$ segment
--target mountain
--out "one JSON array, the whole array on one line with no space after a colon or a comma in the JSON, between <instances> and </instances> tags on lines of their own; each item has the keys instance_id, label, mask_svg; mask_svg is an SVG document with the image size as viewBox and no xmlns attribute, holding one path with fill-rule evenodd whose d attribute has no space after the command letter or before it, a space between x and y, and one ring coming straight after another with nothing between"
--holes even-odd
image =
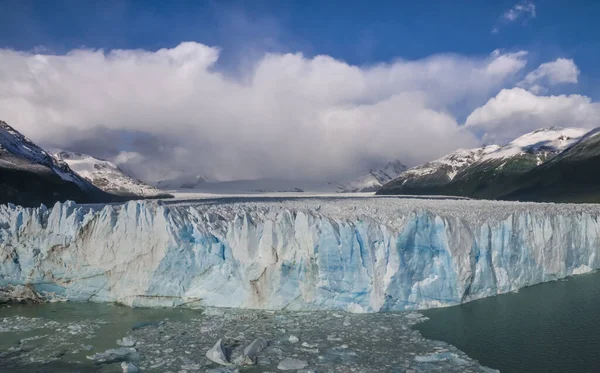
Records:
<instances>
[{"instance_id":1,"label":"mountain","mask_svg":"<svg viewBox=\"0 0 600 373\"><path fill-rule=\"evenodd\" d=\"M357 178L348 181L333 183L329 183L330 185L335 186L335 191L343 193L362 192L375 192L388 182L396 178L405 171L407 170L407 167L398 160L387 163L384 167L377 169L372 169L367 173Z\"/></svg>"},{"instance_id":2,"label":"mountain","mask_svg":"<svg viewBox=\"0 0 600 373\"><path fill-rule=\"evenodd\" d=\"M440 194L445 187L454 179L459 172L481 159L485 155L498 150L500 147L496 145L492 145L473 149L460 149L436 160L411 168L402 173L396 178L380 189L380 194Z\"/></svg>"},{"instance_id":3,"label":"mountain","mask_svg":"<svg viewBox=\"0 0 600 373\"><path fill-rule=\"evenodd\" d=\"M535 168L558 154L573 144L586 133L585 129L552 127L540 129L524 135L501 147L495 145L464 151L458 151L436 161L408 170L398 178L387 184L380 189L378 194L456 195L477 198L497 199L506 192L506 188L519 176ZM448 168L448 163L458 166ZM454 158L454 163L448 161Z\"/></svg>"},{"instance_id":4,"label":"mountain","mask_svg":"<svg viewBox=\"0 0 600 373\"><path fill-rule=\"evenodd\" d=\"M73 200L79 202L112 202L120 199L100 190L71 170L68 164L55 158L20 133L5 122L0 121L0 204L11 203L26 206L36 206L42 203L47 204L53 204L57 201Z\"/></svg>"},{"instance_id":5,"label":"mountain","mask_svg":"<svg viewBox=\"0 0 600 373\"><path fill-rule=\"evenodd\" d=\"M156 187L163 190L195 189L204 187L206 183L210 183L211 180L201 175L192 175L183 173L185 174L169 179L164 179L156 182Z\"/></svg>"},{"instance_id":6,"label":"mountain","mask_svg":"<svg viewBox=\"0 0 600 373\"><path fill-rule=\"evenodd\" d=\"M356 178L352 178L348 180L327 182L306 180L264 179L249 180L215 181L201 175L183 175L170 179L161 180L156 183L157 188L168 190L188 190L198 192L220 194L253 193L309 192L318 193L341 193L364 192L373 192L377 190L384 184L405 171L407 167L399 161L385 163L384 167L372 169Z\"/></svg>"},{"instance_id":7,"label":"mountain","mask_svg":"<svg viewBox=\"0 0 600 373\"><path fill-rule=\"evenodd\" d=\"M65 151L61 151L55 154L56 158L66 163L74 172L100 189L111 194L132 198L169 198L173 196L131 177L114 164L108 161L96 158L85 154Z\"/></svg>"},{"instance_id":8,"label":"mountain","mask_svg":"<svg viewBox=\"0 0 600 373\"><path fill-rule=\"evenodd\" d=\"M522 175L509 185L505 186L503 194L498 198L508 200L521 200L545 202L582 202L600 203L600 175L598 171L600 167L600 127L589 132L579 140L552 159Z\"/></svg>"}]
</instances>

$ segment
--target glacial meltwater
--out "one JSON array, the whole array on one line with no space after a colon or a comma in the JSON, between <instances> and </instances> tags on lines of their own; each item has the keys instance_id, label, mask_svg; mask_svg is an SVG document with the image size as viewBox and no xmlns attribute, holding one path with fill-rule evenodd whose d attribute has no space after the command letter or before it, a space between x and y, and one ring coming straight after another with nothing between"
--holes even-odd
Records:
<instances>
[{"instance_id":1,"label":"glacial meltwater","mask_svg":"<svg viewBox=\"0 0 600 373\"><path fill-rule=\"evenodd\" d=\"M589 373L600 372L600 273L592 273L573 277L568 279L545 283L522 289L518 292L491 297L452 307L428 310L422 312L429 320L415 327L427 338L442 340L454 345L482 364L499 370L504 373Z\"/></svg>"},{"instance_id":2,"label":"glacial meltwater","mask_svg":"<svg viewBox=\"0 0 600 373\"><path fill-rule=\"evenodd\" d=\"M225 309L190 310L173 308L157 309L132 308L108 304L80 303L52 303L48 304L0 306L0 372L138 372L209 372L213 373L242 372L273 372L280 371L333 373L338 372L458 372L463 373L492 372L447 343L425 339L412 327L423 320L422 314L405 312L395 313L357 314L324 311L310 312L281 312ZM210 349L212 358L221 361L222 366L206 357ZM257 340L251 350L247 347Z\"/></svg>"}]
</instances>

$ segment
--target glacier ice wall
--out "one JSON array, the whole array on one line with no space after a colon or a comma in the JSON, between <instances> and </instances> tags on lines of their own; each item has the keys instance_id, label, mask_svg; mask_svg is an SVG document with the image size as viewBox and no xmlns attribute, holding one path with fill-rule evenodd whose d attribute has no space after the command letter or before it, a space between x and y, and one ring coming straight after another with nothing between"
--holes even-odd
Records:
<instances>
[{"instance_id":1,"label":"glacier ice wall","mask_svg":"<svg viewBox=\"0 0 600 373\"><path fill-rule=\"evenodd\" d=\"M355 312L418 309L456 304L599 268L600 228L600 206L539 204L506 202L383 198L314 198L271 201L262 199L244 201L212 200L189 202L132 201L122 205L93 206L59 202L52 209L0 206L0 288L12 285L27 285L48 297L81 301L118 302L133 306L206 306L278 309L343 309Z\"/></svg>"}]
</instances>

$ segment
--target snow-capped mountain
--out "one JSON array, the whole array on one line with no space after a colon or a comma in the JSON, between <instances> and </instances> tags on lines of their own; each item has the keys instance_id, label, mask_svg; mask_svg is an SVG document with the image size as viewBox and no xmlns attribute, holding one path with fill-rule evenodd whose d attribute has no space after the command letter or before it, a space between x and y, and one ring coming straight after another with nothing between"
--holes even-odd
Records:
<instances>
[{"instance_id":1,"label":"snow-capped mountain","mask_svg":"<svg viewBox=\"0 0 600 373\"><path fill-rule=\"evenodd\" d=\"M76 174L63 162L62 163L5 122L0 121L0 152L2 155L2 166L7 167L12 167L18 169L35 169L39 167L45 167L65 181L74 183L83 189L89 188L91 186Z\"/></svg>"},{"instance_id":2,"label":"snow-capped mountain","mask_svg":"<svg viewBox=\"0 0 600 373\"><path fill-rule=\"evenodd\" d=\"M407 167L398 160L387 163L383 168L377 169L372 169L367 173L355 179L347 181L334 183L328 183L335 186L337 192L347 193L358 192L376 192L381 186L394 179L407 170Z\"/></svg>"},{"instance_id":3,"label":"snow-capped mountain","mask_svg":"<svg viewBox=\"0 0 600 373\"><path fill-rule=\"evenodd\" d=\"M597 171L600 167L600 127L587 133L577 141L567 146L564 151L541 165L521 175L513 182L504 188L504 193L498 198L510 200L521 200L547 202L579 202L600 203L600 177Z\"/></svg>"},{"instance_id":4,"label":"snow-capped mountain","mask_svg":"<svg viewBox=\"0 0 600 373\"><path fill-rule=\"evenodd\" d=\"M167 179L163 179L156 182L156 186L158 189L167 190L194 189L202 189L208 183L212 181L210 179L202 175L190 174L186 174L184 173L179 176L173 178Z\"/></svg>"},{"instance_id":5,"label":"snow-capped mountain","mask_svg":"<svg viewBox=\"0 0 600 373\"><path fill-rule=\"evenodd\" d=\"M253 193L305 192L320 193L334 193L373 192L378 190L381 186L399 175L408 168L399 161L389 162L380 168L375 168L358 177L340 181L331 181L327 182L308 180L265 179L247 180L219 181L212 180L203 175L186 174L170 179L161 180L156 183L157 187L164 190L181 191L191 190L198 192L220 194Z\"/></svg>"},{"instance_id":6,"label":"snow-capped mountain","mask_svg":"<svg viewBox=\"0 0 600 373\"><path fill-rule=\"evenodd\" d=\"M121 196L145 198L166 198L172 196L158 189L131 177L114 164L108 161L96 158L85 154L65 151L61 151L53 155L59 160L69 165L70 168L79 175L103 191L113 194Z\"/></svg>"},{"instance_id":7,"label":"snow-capped mountain","mask_svg":"<svg viewBox=\"0 0 600 373\"><path fill-rule=\"evenodd\" d=\"M503 193L507 183L511 179L536 167L555 156L576 142L588 131L584 129L551 127L540 129L524 135L503 146L491 145L485 147L467 150L459 150L437 160L410 169L380 189L379 194L415 194L430 195L434 194L466 196L480 198L496 198Z\"/></svg>"},{"instance_id":8,"label":"snow-capped mountain","mask_svg":"<svg viewBox=\"0 0 600 373\"><path fill-rule=\"evenodd\" d=\"M71 170L66 163L56 159L44 150L5 122L0 121L0 203L12 203L27 206L35 206L41 203L52 204L57 201L63 201L69 199L81 202L87 202L114 201L112 197L100 190Z\"/></svg>"},{"instance_id":9,"label":"snow-capped mountain","mask_svg":"<svg viewBox=\"0 0 600 373\"><path fill-rule=\"evenodd\" d=\"M452 181L457 174L462 170L476 162L488 154L497 151L500 147L496 145L485 146L485 147L470 149L459 149L443 157L409 169L402 173L391 183L386 185L386 188L394 187L403 188L406 194L413 194L412 188L420 189L425 187L432 188L447 184Z\"/></svg>"},{"instance_id":10,"label":"snow-capped mountain","mask_svg":"<svg viewBox=\"0 0 600 373\"><path fill-rule=\"evenodd\" d=\"M581 128L569 128L551 127L549 128L543 128L523 135L495 151L487 154L483 157L482 162L489 160L506 159L527 154L536 154L538 165L572 145L589 131Z\"/></svg>"}]
</instances>

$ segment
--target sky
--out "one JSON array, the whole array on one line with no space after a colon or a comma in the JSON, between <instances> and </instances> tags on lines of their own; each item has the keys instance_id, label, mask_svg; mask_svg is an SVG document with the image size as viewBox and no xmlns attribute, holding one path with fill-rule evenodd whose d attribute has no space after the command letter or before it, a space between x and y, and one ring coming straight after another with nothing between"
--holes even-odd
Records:
<instances>
[{"instance_id":1,"label":"sky","mask_svg":"<svg viewBox=\"0 0 600 373\"><path fill-rule=\"evenodd\" d=\"M332 180L355 174L396 158L411 167L457 149L507 142L536 128L554 126L595 128L600 125L600 25L600 4L595 1L424 1L420 2L380 1L152 1L0 0L0 117L43 146L83 152L112 161L149 182L189 173L219 180L267 178Z\"/></svg>"}]
</instances>

